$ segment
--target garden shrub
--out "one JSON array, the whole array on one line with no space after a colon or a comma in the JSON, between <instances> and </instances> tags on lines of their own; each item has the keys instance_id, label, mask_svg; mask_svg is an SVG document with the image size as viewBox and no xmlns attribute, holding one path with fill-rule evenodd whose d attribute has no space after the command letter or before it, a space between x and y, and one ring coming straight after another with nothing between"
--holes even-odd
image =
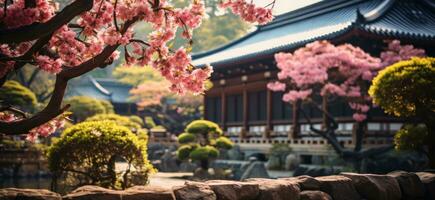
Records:
<instances>
[{"instance_id":1,"label":"garden shrub","mask_svg":"<svg viewBox=\"0 0 435 200\"><path fill-rule=\"evenodd\" d=\"M93 116L97 114L106 114L113 113L113 107L110 102L89 97L85 96L75 96L70 98L69 98L64 101L65 104L70 104L71 107L69 109L72 113L73 118L76 122L80 122L84 120L89 117Z\"/></svg>"},{"instance_id":2,"label":"garden shrub","mask_svg":"<svg viewBox=\"0 0 435 200\"><path fill-rule=\"evenodd\" d=\"M97 185L109 188L125 188L134 185L142 185L147 183L149 173L155 172L147 157L147 140L141 140L126 127L118 125L112 121L90 121L77 124L65 130L62 134L60 138L51 145L48 151L48 156L49 168L55 176L55 181L57 177L63 177L68 184L76 186L88 184ZM134 167L135 170L129 169L124 172L124 174L120 174L115 171L115 161L120 159L126 161L128 166ZM143 178L138 182L131 176L132 171Z\"/></svg>"},{"instance_id":3,"label":"garden shrub","mask_svg":"<svg viewBox=\"0 0 435 200\"><path fill-rule=\"evenodd\" d=\"M178 142L183 145L179 147L177 151L177 155L180 160L186 160L190 159L193 161L199 161L201 168L207 170L209 165L209 161L215 159L219 156L219 149L230 149L233 147L233 143L227 138L222 135L222 131L217 124L210 121L204 120L196 120L187 125L185 132L178 136Z\"/></svg>"},{"instance_id":4,"label":"garden shrub","mask_svg":"<svg viewBox=\"0 0 435 200\"><path fill-rule=\"evenodd\" d=\"M16 81L11 80L7 80L4 84L0 89L0 99L1 99L0 103L4 105L7 105L16 106L25 110L26 110L30 111L36 107L37 103L37 99L35 94L29 89L22 85Z\"/></svg>"}]
</instances>

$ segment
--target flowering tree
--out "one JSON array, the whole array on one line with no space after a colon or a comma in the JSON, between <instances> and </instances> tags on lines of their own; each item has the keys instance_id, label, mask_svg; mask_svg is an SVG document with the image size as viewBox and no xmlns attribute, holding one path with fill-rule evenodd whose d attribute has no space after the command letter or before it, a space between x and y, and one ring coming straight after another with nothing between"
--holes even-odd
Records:
<instances>
[{"instance_id":1,"label":"flowering tree","mask_svg":"<svg viewBox=\"0 0 435 200\"><path fill-rule=\"evenodd\" d=\"M170 90L177 93L182 93L189 91L200 94L204 88L203 82L209 77L212 71L211 67L196 68L190 64L189 48L190 42L186 46L172 51L169 43L175 36L176 31L180 29L183 36L189 41L192 36L192 30L199 26L204 15L204 5L202 0L195 0L188 6L184 8L174 8L165 0L117 0L113 1L103 0L76 0L59 11L55 2L46 0L20 0L12 1L0 0L0 20L0 82L2 86L10 74L28 64L34 65L40 69L57 75L55 85L50 101L43 110L29 118L21 118L10 121L0 120L0 133L11 135L26 133L54 119L67 109L68 105L62 107L62 101L68 81L84 74L98 67L102 68L113 62L118 56L117 49L121 46L125 48L125 59L127 64L150 65L156 69L171 83ZM272 19L271 9L258 7L243 0L227 0L220 5L225 8L229 8L246 20L251 22L266 23ZM150 23L155 30L149 34L147 42L134 37L133 25L137 23ZM14 115L14 111L2 109L2 116Z\"/></svg>"},{"instance_id":2,"label":"flowering tree","mask_svg":"<svg viewBox=\"0 0 435 200\"><path fill-rule=\"evenodd\" d=\"M268 84L268 88L274 91L288 91L283 95L283 100L287 102L295 102L304 101L310 103L316 109L324 114L324 126L323 130L317 129L311 126L311 130L320 135L329 141L336 152L345 159L359 159L379 151L373 151L361 152L364 132L364 124L366 121L366 114L372 107L370 96L368 94L368 89L370 82L380 69L393 62L411 57L424 55L424 51L419 49L415 49L410 45L401 46L399 41L393 41L389 43L388 50L381 54L381 59L371 56L358 47L347 44L336 46L326 41L316 41L297 50L293 53L278 53L275 56L279 70L278 77L279 81ZM334 131L339 127L327 109L327 102L334 98L340 98L345 100L353 111L353 118L357 122L356 135L356 143L353 151L346 150L338 141ZM320 106L313 100L316 95L320 95L323 100L323 107ZM304 111L299 109L295 112L301 112L305 115ZM306 115L308 121L310 120Z\"/></svg>"}]
</instances>

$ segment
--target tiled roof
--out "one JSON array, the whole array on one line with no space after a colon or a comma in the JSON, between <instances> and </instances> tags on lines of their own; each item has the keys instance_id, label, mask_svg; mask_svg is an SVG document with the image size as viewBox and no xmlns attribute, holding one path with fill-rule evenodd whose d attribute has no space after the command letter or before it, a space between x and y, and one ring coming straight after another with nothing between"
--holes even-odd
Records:
<instances>
[{"instance_id":1,"label":"tiled roof","mask_svg":"<svg viewBox=\"0 0 435 200\"><path fill-rule=\"evenodd\" d=\"M193 65L198 66L209 64L216 66L229 63L243 59L248 59L266 55L271 55L277 52L289 50L305 45L307 43L320 39L330 39L354 29L375 34L389 37L431 40L435 40L435 14L431 5L420 0L368 0L364 1L360 0L332 0L328 1L323 1L304 8L281 15L276 17L276 19L267 25L258 27L257 30L234 42L211 51L194 55Z\"/></svg>"},{"instance_id":2,"label":"tiled roof","mask_svg":"<svg viewBox=\"0 0 435 200\"><path fill-rule=\"evenodd\" d=\"M92 97L98 99L102 99L107 100L113 103L128 103L132 102L129 99L130 95L129 92L132 86L121 83L113 79L101 79L95 78L91 76L87 76L74 83L69 86L68 91L67 97L72 96L87 96Z\"/></svg>"}]
</instances>

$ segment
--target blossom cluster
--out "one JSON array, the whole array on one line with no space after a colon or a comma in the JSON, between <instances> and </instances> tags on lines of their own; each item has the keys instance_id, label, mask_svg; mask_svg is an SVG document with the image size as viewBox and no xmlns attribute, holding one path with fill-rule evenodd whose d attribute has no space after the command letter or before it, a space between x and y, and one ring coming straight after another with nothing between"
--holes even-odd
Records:
<instances>
[{"instance_id":1,"label":"blossom cluster","mask_svg":"<svg viewBox=\"0 0 435 200\"><path fill-rule=\"evenodd\" d=\"M316 41L308 44L304 47L297 50L293 53L278 53L274 55L279 69L278 77L279 81L267 84L269 89L275 91L285 91L287 83L293 86L283 95L283 101L290 102L307 99L314 95L328 96L331 95L344 98L354 112L353 117L356 121L362 121L366 119L366 114L369 110L371 105L371 99L367 93L367 87L369 83L380 70L392 63L415 56L424 56L424 50L420 49L416 49L410 45L400 45L400 41L394 40L389 43L386 51L382 52L380 58L373 57L357 47L347 44L336 46L326 41Z\"/></svg>"},{"instance_id":2,"label":"blossom cluster","mask_svg":"<svg viewBox=\"0 0 435 200\"><path fill-rule=\"evenodd\" d=\"M246 21L253 23L256 22L259 24L265 24L269 22L273 19L272 10L264 7L259 7L252 3L249 3L245 0L229 0L221 2L220 6L223 8L229 8L231 9L233 13L238 15Z\"/></svg>"},{"instance_id":3,"label":"blossom cluster","mask_svg":"<svg viewBox=\"0 0 435 200\"><path fill-rule=\"evenodd\" d=\"M39 136L46 137L52 134L58 129L63 127L65 122L65 118L66 116L67 115L63 114L59 116L40 126L31 129L27 135L26 139L31 142L34 142ZM14 114L9 112L0 112L0 121L5 122L12 122L22 120L22 118L18 117Z\"/></svg>"}]
</instances>

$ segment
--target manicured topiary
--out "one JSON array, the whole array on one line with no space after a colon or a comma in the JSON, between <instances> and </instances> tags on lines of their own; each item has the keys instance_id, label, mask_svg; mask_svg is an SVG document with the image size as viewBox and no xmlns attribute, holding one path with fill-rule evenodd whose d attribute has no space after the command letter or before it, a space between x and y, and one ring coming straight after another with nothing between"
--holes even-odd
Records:
<instances>
[{"instance_id":1,"label":"manicured topiary","mask_svg":"<svg viewBox=\"0 0 435 200\"><path fill-rule=\"evenodd\" d=\"M130 115L132 116L128 116L131 121L136 123L142 126L144 126L144 121L139 117L135 115Z\"/></svg>"},{"instance_id":2,"label":"manicured topiary","mask_svg":"<svg viewBox=\"0 0 435 200\"><path fill-rule=\"evenodd\" d=\"M77 124L65 130L62 134L60 138L51 145L48 151L48 155L49 167L55 176L71 183L78 185L91 184L111 188L116 188L120 185L124 188L136 184L147 184L148 176L154 170L147 158L147 140L141 140L126 127L117 125L114 121L92 121ZM115 160L125 160L129 167L122 175L115 172ZM134 173L140 177L139 179L131 177L130 166L135 168ZM138 183L132 180L140 180Z\"/></svg>"},{"instance_id":3,"label":"manicured topiary","mask_svg":"<svg viewBox=\"0 0 435 200\"><path fill-rule=\"evenodd\" d=\"M435 100L434 96L435 92L435 58L427 58L413 58L410 60L399 62L388 67L381 71L374 79L369 91L370 96L373 98L373 102L383 108L387 113L402 117L413 117L425 124L428 132L427 136L423 140L423 132L417 127L404 129L400 131L396 137L396 145L399 145L399 149L402 147L412 147L423 150L423 146L427 147L427 152L430 162L430 167L435 168ZM420 138L420 146L417 146L414 139ZM405 140L401 138L409 138ZM410 144L404 144L408 142Z\"/></svg>"},{"instance_id":4,"label":"manicured topiary","mask_svg":"<svg viewBox=\"0 0 435 200\"><path fill-rule=\"evenodd\" d=\"M182 144L193 142L195 141L195 135L190 133L183 133L179 135L178 137L178 141L181 145Z\"/></svg>"},{"instance_id":5,"label":"manicured topiary","mask_svg":"<svg viewBox=\"0 0 435 200\"><path fill-rule=\"evenodd\" d=\"M9 105L19 107L26 110L30 111L36 107L37 103L37 99L35 94L29 89L25 87L16 81L15 81L10 80L5 82L3 86L0 89L0 103L4 105Z\"/></svg>"},{"instance_id":6,"label":"manicured topiary","mask_svg":"<svg viewBox=\"0 0 435 200\"><path fill-rule=\"evenodd\" d=\"M87 118L97 114L106 114L113 113L113 106L108 101L100 100L93 98L85 96L74 96L64 101L64 104L70 104L71 106L68 110L72 112L72 117L75 121L80 122L86 119Z\"/></svg>"},{"instance_id":7,"label":"manicured topiary","mask_svg":"<svg viewBox=\"0 0 435 200\"><path fill-rule=\"evenodd\" d=\"M203 169L207 170L209 165L209 161L218 157L219 155L219 149L228 149L232 148L233 144L230 140L222 135L222 131L217 124L210 121L204 120L197 120L192 122L186 127L185 132L178 136L178 142L183 145L177 150L177 155L180 160L186 160L190 158L193 161L198 161Z\"/></svg>"},{"instance_id":8,"label":"manicured topiary","mask_svg":"<svg viewBox=\"0 0 435 200\"><path fill-rule=\"evenodd\" d=\"M146 130L141 127L141 124L137 123L137 121L132 119L133 116L128 116L130 117L123 116L116 114L98 114L93 116L86 119L85 121L110 121L114 122L118 125L127 127L128 128L142 139L144 138L147 139L148 135ZM140 118L136 116L133 117L136 117L140 119Z\"/></svg>"}]
</instances>

